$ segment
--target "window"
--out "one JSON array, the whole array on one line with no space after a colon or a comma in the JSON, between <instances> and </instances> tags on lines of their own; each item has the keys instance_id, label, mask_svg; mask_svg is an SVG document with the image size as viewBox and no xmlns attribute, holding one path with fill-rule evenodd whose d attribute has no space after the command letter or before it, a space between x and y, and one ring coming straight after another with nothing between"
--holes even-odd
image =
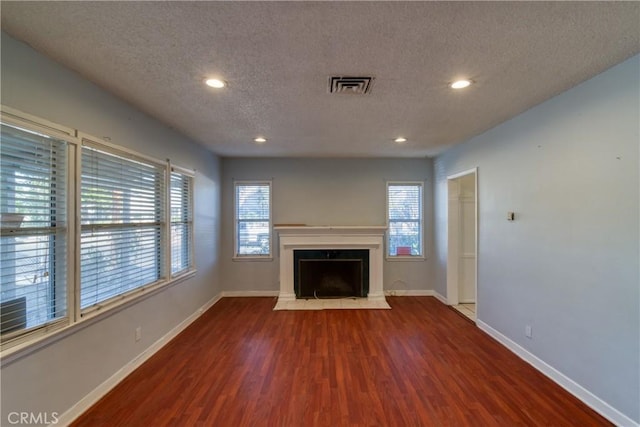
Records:
<instances>
[{"instance_id":1,"label":"window","mask_svg":"<svg viewBox=\"0 0 640 427\"><path fill-rule=\"evenodd\" d=\"M1 189L0 206L1 222L0 253L0 284L1 316L0 325L3 341L37 328L67 319L67 225L68 145L65 141L2 123L0 153L0 181Z\"/></svg>"},{"instance_id":2,"label":"window","mask_svg":"<svg viewBox=\"0 0 640 427\"><path fill-rule=\"evenodd\" d=\"M422 222L423 208L422 204L423 184L420 182L412 182L402 183L388 183L387 190L388 222L388 256L392 257L409 256L423 256L422 233Z\"/></svg>"},{"instance_id":3,"label":"window","mask_svg":"<svg viewBox=\"0 0 640 427\"><path fill-rule=\"evenodd\" d=\"M0 320L2 351L43 338L55 330L81 322L99 309L109 309L163 285L194 272L193 239L194 176L192 172L171 165L169 160L160 161L111 144L76 135L77 131L1 106L0 185Z\"/></svg>"},{"instance_id":4,"label":"window","mask_svg":"<svg viewBox=\"0 0 640 427\"><path fill-rule=\"evenodd\" d=\"M171 272L172 276L176 276L190 270L193 266L193 253L192 249L193 223L192 203L193 191L193 177L184 173L176 171L174 167L171 173L170 194L171 248Z\"/></svg>"},{"instance_id":5,"label":"window","mask_svg":"<svg viewBox=\"0 0 640 427\"><path fill-rule=\"evenodd\" d=\"M235 236L236 256L240 257L247 256L271 256L271 214L270 210L271 202L271 182L235 182L235 209L236 225Z\"/></svg>"},{"instance_id":6,"label":"window","mask_svg":"<svg viewBox=\"0 0 640 427\"><path fill-rule=\"evenodd\" d=\"M164 204L166 164L153 162L142 158L113 150L84 140L82 150L81 184L80 291L80 308L84 310L117 296L121 296L135 289L153 284L163 278Z\"/></svg>"}]
</instances>

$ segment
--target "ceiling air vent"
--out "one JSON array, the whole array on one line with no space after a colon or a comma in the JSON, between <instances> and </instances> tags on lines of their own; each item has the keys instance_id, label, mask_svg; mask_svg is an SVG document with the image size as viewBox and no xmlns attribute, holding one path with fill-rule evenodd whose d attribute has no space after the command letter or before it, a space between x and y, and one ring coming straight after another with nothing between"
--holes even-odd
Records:
<instances>
[{"instance_id":1,"label":"ceiling air vent","mask_svg":"<svg viewBox=\"0 0 640 427\"><path fill-rule=\"evenodd\" d=\"M357 77L337 76L329 77L329 93L353 94L362 95L370 92L373 80L373 77Z\"/></svg>"}]
</instances>

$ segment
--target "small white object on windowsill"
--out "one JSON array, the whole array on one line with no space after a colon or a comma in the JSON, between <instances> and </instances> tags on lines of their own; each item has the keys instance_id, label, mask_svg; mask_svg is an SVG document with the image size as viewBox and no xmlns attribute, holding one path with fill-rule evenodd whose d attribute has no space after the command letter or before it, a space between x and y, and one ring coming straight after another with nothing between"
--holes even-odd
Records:
<instances>
[{"instance_id":1,"label":"small white object on windowsill","mask_svg":"<svg viewBox=\"0 0 640 427\"><path fill-rule=\"evenodd\" d=\"M22 222L25 216L21 214L11 213L4 213L0 215L0 223L2 228L20 228Z\"/></svg>"}]
</instances>

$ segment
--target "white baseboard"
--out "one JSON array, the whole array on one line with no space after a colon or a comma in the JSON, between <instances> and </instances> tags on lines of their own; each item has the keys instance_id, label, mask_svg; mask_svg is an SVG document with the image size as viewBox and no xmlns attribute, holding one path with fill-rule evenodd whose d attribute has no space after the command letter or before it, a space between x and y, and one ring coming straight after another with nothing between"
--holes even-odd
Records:
<instances>
[{"instance_id":1,"label":"white baseboard","mask_svg":"<svg viewBox=\"0 0 640 427\"><path fill-rule=\"evenodd\" d=\"M476 320L476 324L479 328L538 370L604 417L616 425L627 427L640 427L640 424L631 419L562 373L534 355L524 348L501 333L480 320Z\"/></svg>"},{"instance_id":2,"label":"white baseboard","mask_svg":"<svg viewBox=\"0 0 640 427\"><path fill-rule=\"evenodd\" d=\"M279 290L274 290L272 291L223 291L221 295L223 297L274 297L279 295Z\"/></svg>"},{"instance_id":3,"label":"white baseboard","mask_svg":"<svg viewBox=\"0 0 640 427\"><path fill-rule=\"evenodd\" d=\"M69 425L118 384L131 373L140 366L199 317L222 298L224 294L218 294L183 321L154 343L93 390L58 418L56 427Z\"/></svg>"},{"instance_id":4,"label":"white baseboard","mask_svg":"<svg viewBox=\"0 0 640 427\"><path fill-rule=\"evenodd\" d=\"M446 297L445 297L439 293L435 291L433 292L433 296L437 299L442 303L446 305L448 305L448 303Z\"/></svg>"},{"instance_id":5,"label":"white baseboard","mask_svg":"<svg viewBox=\"0 0 640 427\"><path fill-rule=\"evenodd\" d=\"M416 290L400 289L398 290L391 289L383 291L386 296L434 296L434 290Z\"/></svg>"}]
</instances>

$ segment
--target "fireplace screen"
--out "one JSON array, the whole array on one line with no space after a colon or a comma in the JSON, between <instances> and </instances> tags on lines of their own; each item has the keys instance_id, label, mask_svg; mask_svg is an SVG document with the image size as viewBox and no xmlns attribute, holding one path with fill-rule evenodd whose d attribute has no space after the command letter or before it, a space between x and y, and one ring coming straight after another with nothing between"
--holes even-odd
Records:
<instances>
[{"instance_id":1,"label":"fireplace screen","mask_svg":"<svg viewBox=\"0 0 640 427\"><path fill-rule=\"evenodd\" d=\"M294 254L295 268L294 288L298 298L329 298L352 297L366 297L368 293L369 265L369 255L368 250L295 250Z\"/></svg>"}]
</instances>

